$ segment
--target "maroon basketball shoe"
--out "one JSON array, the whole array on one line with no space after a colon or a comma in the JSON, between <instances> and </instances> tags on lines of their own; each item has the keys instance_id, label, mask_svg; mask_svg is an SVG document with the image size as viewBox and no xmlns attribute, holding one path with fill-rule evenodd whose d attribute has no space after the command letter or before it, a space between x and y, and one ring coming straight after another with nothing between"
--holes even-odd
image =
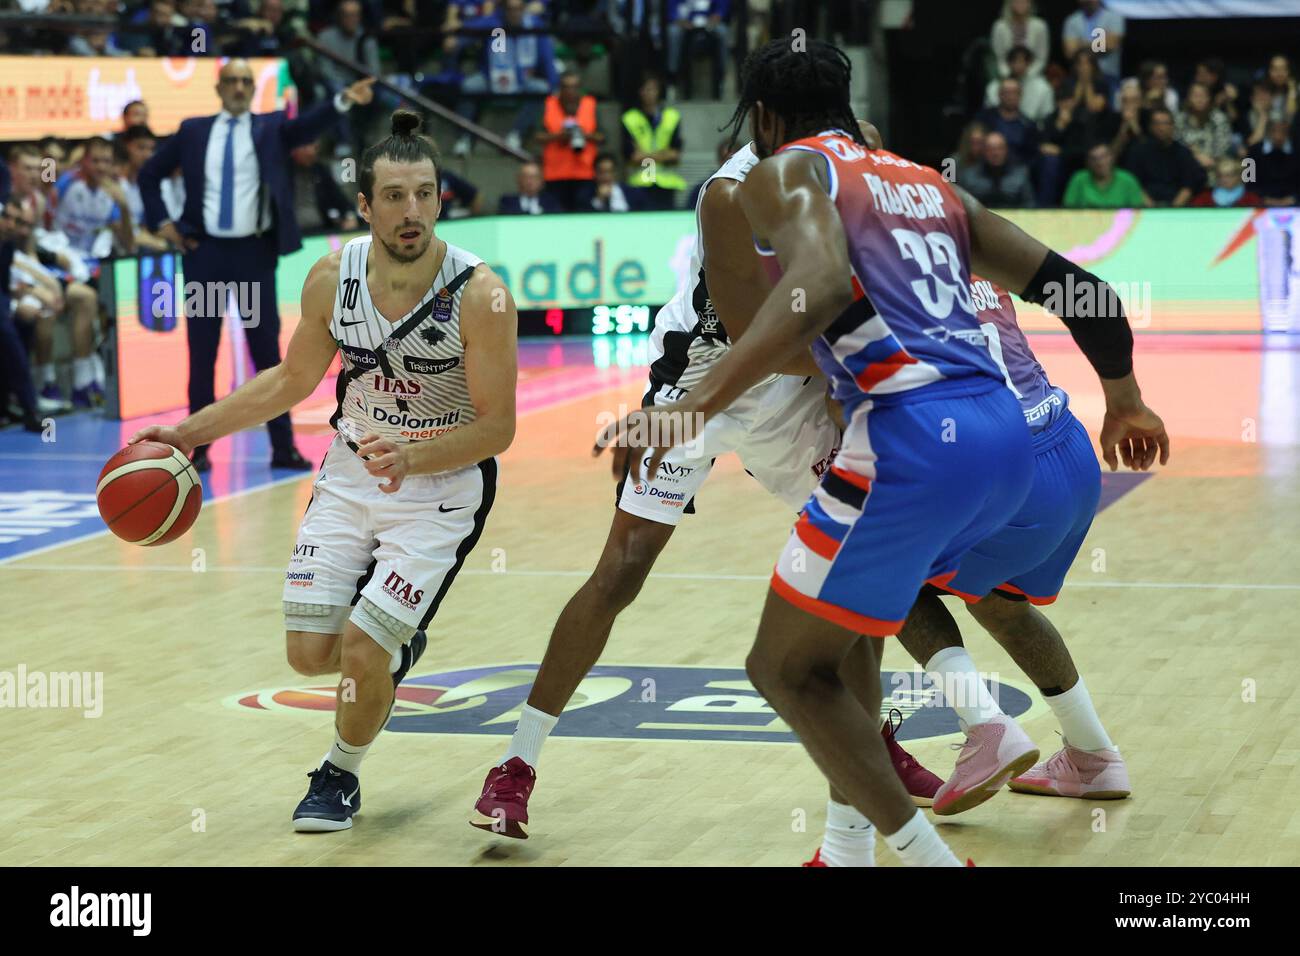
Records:
<instances>
[{"instance_id":1,"label":"maroon basketball shoe","mask_svg":"<svg viewBox=\"0 0 1300 956\"><path fill-rule=\"evenodd\" d=\"M931 807L935 795L943 783L941 779L925 768L910 754L899 745L895 737L896 730L902 725L903 720L901 712L896 709L891 709L887 720L881 730L895 771L912 798L914 805L921 807Z\"/></svg>"},{"instance_id":2,"label":"maroon basketball shoe","mask_svg":"<svg viewBox=\"0 0 1300 956\"><path fill-rule=\"evenodd\" d=\"M474 806L474 812L469 821L470 825L496 834L518 839L527 839L528 812L527 803L536 781L535 769L516 756L489 771L480 797Z\"/></svg>"}]
</instances>

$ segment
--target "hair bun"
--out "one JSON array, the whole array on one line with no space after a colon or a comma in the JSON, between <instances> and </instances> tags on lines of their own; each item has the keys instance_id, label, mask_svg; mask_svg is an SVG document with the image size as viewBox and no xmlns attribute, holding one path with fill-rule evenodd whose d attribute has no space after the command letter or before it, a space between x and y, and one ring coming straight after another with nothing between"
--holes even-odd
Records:
<instances>
[{"instance_id":1,"label":"hair bun","mask_svg":"<svg viewBox=\"0 0 1300 956\"><path fill-rule=\"evenodd\" d=\"M399 109L392 114L391 121L391 131L393 135L410 136L420 127L422 121L420 115L412 111Z\"/></svg>"}]
</instances>

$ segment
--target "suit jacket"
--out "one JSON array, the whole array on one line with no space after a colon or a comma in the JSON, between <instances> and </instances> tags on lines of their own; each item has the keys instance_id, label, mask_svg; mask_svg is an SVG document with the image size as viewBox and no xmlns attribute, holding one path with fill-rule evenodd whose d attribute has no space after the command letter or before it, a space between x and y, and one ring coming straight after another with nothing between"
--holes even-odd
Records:
<instances>
[{"instance_id":1,"label":"suit jacket","mask_svg":"<svg viewBox=\"0 0 1300 956\"><path fill-rule=\"evenodd\" d=\"M332 100L328 99L314 105L292 120L283 111L253 115L251 131L263 189L269 192L272 218L271 230L280 256L292 253L301 247L301 234L294 210L291 149L314 141L338 121L339 114ZM179 166L182 170L186 196L183 213L175 225L182 235L203 238L206 234L203 212L206 154L210 135L217 116L213 115L184 120L177 131L142 167L138 179L147 228L154 230L169 217L161 195L161 183Z\"/></svg>"},{"instance_id":2,"label":"suit jacket","mask_svg":"<svg viewBox=\"0 0 1300 956\"><path fill-rule=\"evenodd\" d=\"M596 189L594 182L580 186L575 197L575 211L584 212L605 212L611 210L595 205ZM625 183L618 183L626 200L629 212L642 211L646 208L645 198L640 189L630 186Z\"/></svg>"},{"instance_id":3,"label":"suit jacket","mask_svg":"<svg viewBox=\"0 0 1300 956\"><path fill-rule=\"evenodd\" d=\"M500 197L498 211L498 215L517 215L524 214L521 205L520 196L516 194L508 194ZM544 192L538 195L538 199L544 214L559 213L564 211L559 202L550 194Z\"/></svg>"}]
</instances>

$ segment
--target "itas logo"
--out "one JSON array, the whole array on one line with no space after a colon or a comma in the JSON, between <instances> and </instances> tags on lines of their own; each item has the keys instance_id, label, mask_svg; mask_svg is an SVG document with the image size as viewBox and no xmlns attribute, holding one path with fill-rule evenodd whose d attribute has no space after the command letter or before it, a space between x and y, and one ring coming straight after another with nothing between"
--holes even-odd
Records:
<instances>
[{"instance_id":1,"label":"itas logo","mask_svg":"<svg viewBox=\"0 0 1300 956\"><path fill-rule=\"evenodd\" d=\"M340 343L339 348L349 368L356 367L367 369L377 368L379 363L377 354L373 351Z\"/></svg>"},{"instance_id":2,"label":"itas logo","mask_svg":"<svg viewBox=\"0 0 1300 956\"><path fill-rule=\"evenodd\" d=\"M432 359L408 355L402 357L405 370L412 373L434 375L446 372L458 367L460 362L459 356L445 359Z\"/></svg>"},{"instance_id":3,"label":"itas logo","mask_svg":"<svg viewBox=\"0 0 1300 956\"><path fill-rule=\"evenodd\" d=\"M425 592L421 589L414 589L412 585L395 572L390 572L383 585L382 590L403 606L409 609L414 609L421 601Z\"/></svg>"},{"instance_id":4,"label":"itas logo","mask_svg":"<svg viewBox=\"0 0 1300 956\"><path fill-rule=\"evenodd\" d=\"M314 578L314 572L304 572L290 571L285 574L286 581L291 587L300 588L309 588L313 586Z\"/></svg>"},{"instance_id":5,"label":"itas logo","mask_svg":"<svg viewBox=\"0 0 1300 956\"><path fill-rule=\"evenodd\" d=\"M793 732L751 685L742 668L620 665L598 665L579 685L552 736L631 740L797 743ZM409 678L399 686L388 730L413 733L511 735L536 675L536 664L512 664L471 668ZM956 713L939 703L941 697L923 671L886 671L882 675L882 718L893 708L903 713L903 722L896 735L901 742L956 736L960 734ZM335 685L327 684L251 692L227 699L226 705L264 711L335 710ZM1030 698L1028 685L1014 687L1002 680L986 680L990 691L1008 715L1031 718L1048 709Z\"/></svg>"},{"instance_id":6,"label":"itas logo","mask_svg":"<svg viewBox=\"0 0 1300 956\"><path fill-rule=\"evenodd\" d=\"M421 384L415 380L394 379L381 375L374 375L373 380L373 389L378 392L404 397L412 397L420 395L422 390Z\"/></svg>"}]
</instances>

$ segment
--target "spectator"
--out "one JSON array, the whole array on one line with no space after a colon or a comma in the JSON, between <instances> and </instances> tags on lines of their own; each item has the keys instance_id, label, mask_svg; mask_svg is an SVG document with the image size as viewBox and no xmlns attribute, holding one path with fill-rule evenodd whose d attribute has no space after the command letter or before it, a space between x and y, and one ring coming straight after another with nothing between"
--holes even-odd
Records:
<instances>
[{"instance_id":1,"label":"spectator","mask_svg":"<svg viewBox=\"0 0 1300 956\"><path fill-rule=\"evenodd\" d=\"M1283 118L1269 120L1266 138L1249 151L1248 158L1253 161L1255 174L1255 191L1261 199L1264 206L1295 206L1300 192L1300 161L1289 138L1289 123Z\"/></svg>"},{"instance_id":2,"label":"spectator","mask_svg":"<svg viewBox=\"0 0 1300 956\"><path fill-rule=\"evenodd\" d=\"M319 158L319 147L315 141L294 147L290 152L291 157L296 165L305 172L305 176L296 177L296 185L306 184L311 190L311 205L318 215L320 228L348 232L359 229L359 221L354 202L345 197L326 164Z\"/></svg>"},{"instance_id":3,"label":"spectator","mask_svg":"<svg viewBox=\"0 0 1300 956\"><path fill-rule=\"evenodd\" d=\"M1126 23L1122 17L1104 8L1100 0L1079 0L1079 9L1065 20L1062 29L1062 47L1066 59L1071 60L1080 49L1088 49L1097 54L1099 71L1111 90L1118 85L1121 69L1121 51Z\"/></svg>"},{"instance_id":4,"label":"spectator","mask_svg":"<svg viewBox=\"0 0 1300 956\"><path fill-rule=\"evenodd\" d=\"M1119 99L1119 125L1112 143L1112 153L1122 166L1125 161L1129 147L1140 139L1150 117L1142 107L1140 86L1136 78L1128 78L1121 85Z\"/></svg>"},{"instance_id":5,"label":"spectator","mask_svg":"<svg viewBox=\"0 0 1300 956\"><path fill-rule=\"evenodd\" d=\"M608 0L607 14L610 30L610 50L609 63L612 74L613 90L621 104L630 105L635 103L642 78L648 70L655 68L665 60L662 16L658 15L662 5L670 0Z\"/></svg>"},{"instance_id":6,"label":"spectator","mask_svg":"<svg viewBox=\"0 0 1300 956\"><path fill-rule=\"evenodd\" d=\"M212 282L254 291L252 302L241 297L239 318L257 319L243 323L249 354L259 372L280 363L276 267L278 258L302 247L295 214L289 150L317 139L350 105L370 102L372 80L362 80L337 95L333 102L321 101L291 120L284 111L254 116L249 112L255 85L253 71L245 60L231 59L220 69L217 89L223 108L217 115L184 119L175 135L143 166L139 179L148 227L182 250L185 280L209 289ZM216 360L226 302L220 301L214 314L207 313L206 303L187 298L186 330L189 349L189 410L194 413L214 401ZM295 448L288 413L267 423L273 450L271 466L309 471L311 464ZM185 207L179 220L169 220L160 184L180 166L185 176ZM203 472L210 467L206 445L193 451L195 469Z\"/></svg>"},{"instance_id":7,"label":"spectator","mask_svg":"<svg viewBox=\"0 0 1300 956\"><path fill-rule=\"evenodd\" d=\"M1139 69L1138 78L1142 96L1142 104L1145 109L1150 110L1160 107L1166 108L1173 114L1177 114L1179 107L1179 96L1170 84L1167 66L1163 62L1152 60L1142 61Z\"/></svg>"},{"instance_id":8,"label":"spectator","mask_svg":"<svg viewBox=\"0 0 1300 956\"><path fill-rule=\"evenodd\" d=\"M1108 87L1105 79L1101 76L1095 55L1088 49L1079 49L1070 59L1070 71L1060 84L1057 98L1079 100L1080 96L1095 96L1109 101ZM1084 92L1079 94L1081 86Z\"/></svg>"},{"instance_id":9,"label":"spectator","mask_svg":"<svg viewBox=\"0 0 1300 956\"><path fill-rule=\"evenodd\" d=\"M960 136L957 150L954 155L945 159L943 171L944 177L950 181L963 182L967 171L982 162L987 128L980 121L972 121L964 127Z\"/></svg>"},{"instance_id":10,"label":"spectator","mask_svg":"<svg viewBox=\"0 0 1300 956\"><path fill-rule=\"evenodd\" d=\"M1063 205L1068 208L1096 208L1105 209L1142 207L1150 205L1150 201L1143 192L1138 180L1128 171L1115 168L1115 157L1108 142L1096 143L1088 150L1086 168L1075 172L1066 188Z\"/></svg>"},{"instance_id":11,"label":"spectator","mask_svg":"<svg viewBox=\"0 0 1300 956\"><path fill-rule=\"evenodd\" d=\"M622 146L627 182L640 190L646 207L652 209L672 209L677 196L686 189L686 182L674 168L678 165L682 148L679 112L674 108L661 106L661 83L655 75L646 75L640 89L640 106L626 111L622 117Z\"/></svg>"},{"instance_id":12,"label":"spectator","mask_svg":"<svg viewBox=\"0 0 1300 956\"><path fill-rule=\"evenodd\" d=\"M378 40L366 33L362 24L362 4L356 0L341 0L337 6L335 23L322 31L317 38L319 43L332 52L361 64L370 76L378 76L380 71ZM330 97L336 96L349 87L354 79L352 71L328 58L322 57L319 63L319 74ZM354 127L352 110L341 113L338 125L338 138L335 155L342 156L358 154L362 151L357 137L360 131Z\"/></svg>"},{"instance_id":13,"label":"spectator","mask_svg":"<svg viewBox=\"0 0 1300 956\"><path fill-rule=\"evenodd\" d=\"M191 37L187 29L187 20L178 13L174 0L150 0L147 21L133 28L127 42L137 56L154 57L191 56Z\"/></svg>"},{"instance_id":14,"label":"spectator","mask_svg":"<svg viewBox=\"0 0 1300 956\"><path fill-rule=\"evenodd\" d=\"M156 149L156 138L146 125L135 125L129 127L115 139L115 145L120 151L122 173L119 182L126 197L135 229L135 240L138 246L154 251L167 249L167 241L150 232L144 225L144 209L138 183L139 172Z\"/></svg>"},{"instance_id":15,"label":"spectator","mask_svg":"<svg viewBox=\"0 0 1300 956\"><path fill-rule=\"evenodd\" d=\"M0 365L7 387L19 404L24 430L31 432L41 432L42 425L37 413L36 397L26 352L11 314L10 290L12 265L16 241L20 238L23 227L23 213L21 205L15 198L5 198L3 209L0 213ZM0 404L7 408L7 401Z\"/></svg>"},{"instance_id":16,"label":"spectator","mask_svg":"<svg viewBox=\"0 0 1300 956\"><path fill-rule=\"evenodd\" d=\"M1213 170L1218 160L1229 156L1232 149L1232 133L1227 117L1219 110L1213 107L1213 100L1208 88L1198 83L1193 83L1188 90L1183 112L1178 115L1176 126L1177 139L1190 149L1197 160L1209 173Z\"/></svg>"},{"instance_id":17,"label":"spectator","mask_svg":"<svg viewBox=\"0 0 1300 956\"><path fill-rule=\"evenodd\" d=\"M1272 99L1268 86L1262 82L1257 82L1252 87L1252 92L1249 109L1240 116L1237 132L1244 148L1248 150L1264 140L1271 115Z\"/></svg>"},{"instance_id":18,"label":"spectator","mask_svg":"<svg viewBox=\"0 0 1300 956\"><path fill-rule=\"evenodd\" d=\"M715 149L715 168L720 166L733 154L732 137L728 135L719 140ZM701 190L710 177L707 176L692 186L688 196L686 208L694 210L698 207L698 201Z\"/></svg>"},{"instance_id":19,"label":"spectator","mask_svg":"<svg viewBox=\"0 0 1300 956\"><path fill-rule=\"evenodd\" d=\"M994 22L990 36L991 46L998 63L1000 76L1016 75L1011 67L1010 58L1012 51L1019 47L1025 49L1029 56L1025 76L1041 77L1049 58L1050 46L1049 30L1045 21L1037 16L1032 0L1004 0L1002 15Z\"/></svg>"},{"instance_id":20,"label":"spectator","mask_svg":"<svg viewBox=\"0 0 1300 956\"><path fill-rule=\"evenodd\" d=\"M1040 132L1038 126L1021 112L1021 84L1014 76L999 81L998 105L980 111L974 118L992 132L996 131L1004 137L1013 157L1018 163L1027 164L1035 161L1040 151Z\"/></svg>"},{"instance_id":21,"label":"spectator","mask_svg":"<svg viewBox=\"0 0 1300 956\"><path fill-rule=\"evenodd\" d=\"M617 212L639 211L645 208L645 202L639 191L620 184L618 180L619 163L611 153L602 153L595 159L595 181L580 192L577 207L578 211Z\"/></svg>"},{"instance_id":22,"label":"spectator","mask_svg":"<svg viewBox=\"0 0 1300 956\"><path fill-rule=\"evenodd\" d=\"M79 170L66 172L57 182L58 203L54 211L53 228L67 236L70 244L83 258L94 259L105 257L112 253L114 245L127 254L134 252L134 225L127 198L118 182L112 176L113 148L107 139L98 136L88 139Z\"/></svg>"},{"instance_id":23,"label":"spectator","mask_svg":"<svg viewBox=\"0 0 1300 956\"><path fill-rule=\"evenodd\" d=\"M567 72L560 79L559 92L546 98L541 131L536 134L536 141L542 152L542 168L547 190L557 199L564 210L571 211L575 208L580 189L594 180L594 162L597 151L604 141L604 134L598 129L595 97L583 93L577 73Z\"/></svg>"},{"instance_id":24,"label":"spectator","mask_svg":"<svg viewBox=\"0 0 1300 956\"><path fill-rule=\"evenodd\" d=\"M84 35L80 34L74 35L69 39L67 51L70 55L90 57L122 57L131 55L131 50L119 48L116 38L110 29L102 28L87 31ZM103 16L109 13L107 7L98 0L91 1L78 4L77 13L88 16Z\"/></svg>"},{"instance_id":25,"label":"spectator","mask_svg":"<svg viewBox=\"0 0 1300 956\"><path fill-rule=\"evenodd\" d=\"M1089 148L1096 142L1112 142L1119 131L1119 117L1109 108L1102 81L1093 75L1091 51L1081 50L1074 55L1075 72L1063 86L1070 93L1058 100L1056 116L1046 127L1042 158L1039 170L1039 201L1041 205L1054 205L1058 200L1062 184L1084 166Z\"/></svg>"},{"instance_id":26,"label":"spectator","mask_svg":"<svg viewBox=\"0 0 1300 956\"><path fill-rule=\"evenodd\" d=\"M1223 59L1218 57L1209 57L1197 62L1193 82L1205 86L1210 93L1213 107L1223 112L1231 124L1235 125L1238 117L1237 103L1238 91L1235 85L1225 82L1224 78L1226 69Z\"/></svg>"},{"instance_id":27,"label":"spectator","mask_svg":"<svg viewBox=\"0 0 1300 956\"><path fill-rule=\"evenodd\" d=\"M235 46L240 56L250 57L277 56L288 50L302 30L301 21L287 17L283 0L261 0L257 7L256 15L233 21L231 25L237 29L240 35Z\"/></svg>"},{"instance_id":28,"label":"spectator","mask_svg":"<svg viewBox=\"0 0 1300 956\"><path fill-rule=\"evenodd\" d=\"M1033 193L1027 168L1011 157L1008 144L1003 134L991 129L985 136L983 161L968 171L962 183L969 192L986 205L993 207L1028 208L1034 206Z\"/></svg>"},{"instance_id":29,"label":"spectator","mask_svg":"<svg viewBox=\"0 0 1300 956\"><path fill-rule=\"evenodd\" d=\"M711 56L713 65L712 78L714 100L722 100L722 89L725 73L730 31L730 0L678 0L674 3L669 0L671 13L667 29L667 67L671 84L679 86L685 99L691 99L693 86L690 62L697 50L703 50ZM670 98L674 95L670 86Z\"/></svg>"},{"instance_id":30,"label":"spectator","mask_svg":"<svg viewBox=\"0 0 1300 956\"><path fill-rule=\"evenodd\" d=\"M1263 203L1258 194L1248 189L1243 179L1243 167L1241 162L1232 158L1225 158L1218 161L1215 167L1215 185L1200 192L1191 201L1190 205L1197 207L1237 208L1242 207L1260 207Z\"/></svg>"},{"instance_id":31,"label":"spectator","mask_svg":"<svg viewBox=\"0 0 1300 956\"><path fill-rule=\"evenodd\" d=\"M1271 58L1263 79L1263 83L1269 94L1269 119L1282 119L1289 123L1297 114L1297 87L1289 59L1279 53Z\"/></svg>"},{"instance_id":32,"label":"spectator","mask_svg":"<svg viewBox=\"0 0 1300 956\"><path fill-rule=\"evenodd\" d=\"M1126 166L1137 178L1155 206L1186 206L1193 195L1204 186L1205 172L1196 161L1190 150L1175 139L1175 128L1172 115L1168 109L1162 107L1151 110L1147 136L1130 147Z\"/></svg>"},{"instance_id":33,"label":"spectator","mask_svg":"<svg viewBox=\"0 0 1300 956\"><path fill-rule=\"evenodd\" d=\"M563 208L553 196L543 190L544 181L542 175L541 167L536 162L525 162L519 168L517 175L517 183L518 193L503 195L499 202L498 215L533 215L562 212Z\"/></svg>"},{"instance_id":34,"label":"spectator","mask_svg":"<svg viewBox=\"0 0 1300 956\"><path fill-rule=\"evenodd\" d=\"M504 0L500 14L478 22L485 28L505 30L504 42L489 42L484 47L480 71L464 77L461 93L468 94L457 105L457 113L476 122L481 102L468 96L524 96L506 140L512 148L520 149L526 135L536 124L541 111L542 98L556 88L558 78L553 42L550 36L513 32L535 27L537 22L526 13L524 0ZM463 156L469 153L471 142L468 136L461 136L453 148L454 155Z\"/></svg>"},{"instance_id":35,"label":"spectator","mask_svg":"<svg viewBox=\"0 0 1300 956\"><path fill-rule=\"evenodd\" d=\"M185 37L185 47L190 55L205 55L214 56L220 53L216 28L219 21L216 3L212 0L181 0L181 14L186 22L183 32Z\"/></svg>"},{"instance_id":36,"label":"spectator","mask_svg":"<svg viewBox=\"0 0 1300 956\"><path fill-rule=\"evenodd\" d=\"M122 130L124 131L134 126L148 126L149 114L147 104L141 100L133 100L124 107L122 113Z\"/></svg>"},{"instance_id":37,"label":"spectator","mask_svg":"<svg viewBox=\"0 0 1300 956\"><path fill-rule=\"evenodd\" d=\"M468 180L449 169L439 169L441 183L441 204L439 220L459 219L482 214L482 199L479 189Z\"/></svg>"},{"instance_id":38,"label":"spectator","mask_svg":"<svg viewBox=\"0 0 1300 956\"><path fill-rule=\"evenodd\" d=\"M1033 56L1026 46L1015 46L1008 52L1006 59L1004 77L1018 80L1021 85L1021 100L1020 111L1035 124L1040 124L1055 111L1055 94L1051 85L1040 75L1028 72ZM1001 83L998 79L991 79L987 85L985 101L987 107L998 106Z\"/></svg>"}]
</instances>

